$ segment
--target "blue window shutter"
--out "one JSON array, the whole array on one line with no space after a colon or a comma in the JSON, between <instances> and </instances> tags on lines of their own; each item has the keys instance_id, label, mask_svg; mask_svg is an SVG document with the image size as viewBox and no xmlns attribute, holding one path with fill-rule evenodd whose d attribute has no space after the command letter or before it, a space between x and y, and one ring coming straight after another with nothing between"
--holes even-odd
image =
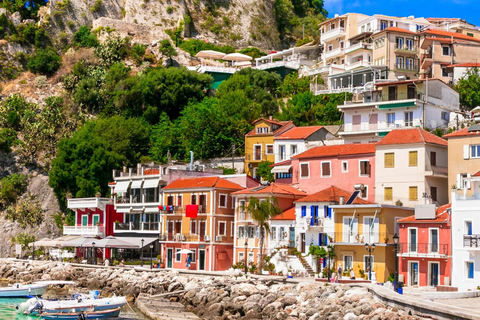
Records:
<instances>
[{"instance_id":1,"label":"blue window shutter","mask_svg":"<svg viewBox=\"0 0 480 320\"><path fill-rule=\"evenodd\" d=\"M474 263L469 263L469 273L468 277L471 279L475 278L474 277Z\"/></svg>"},{"instance_id":2,"label":"blue window shutter","mask_svg":"<svg viewBox=\"0 0 480 320\"><path fill-rule=\"evenodd\" d=\"M326 267L327 261L326 262L327 258L325 256L323 259L323 268L325 268Z\"/></svg>"},{"instance_id":3,"label":"blue window shutter","mask_svg":"<svg viewBox=\"0 0 480 320\"><path fill-rule=\"evenodd\" d=\"M331 218L332 216L332 208L328 207L328 218Z\"/></svg>"},{"instance_id":4,"label":"blue window shutter","mask_svg":"<svg viewBox=\"0 0 480 320\"><path fill-rule=\"evenodd\" d=\"M470 222L468 226L468 235L472 235L472 223Z\"/></svg>"},{"instance_id":5,"label":"blue window shutter","mask_svg":"<svg viewBox=\"0 0 480 320\"><path fill-rule=\"evenodd\" d=\"M306 206L302 206L301 209L301 215L302 217L306 217Z\"/></svg>"},{"instance_id":6,"label":"blue window shutter","mask_svg":"<svg viewBox=\"0 0 480 320\"><path fill-rule=\"evenodd\" d=\"M322 246L322 235L324 234L320 233L319 234L319 246Z\"/></svg>"},{"instance_id":7,"label":"blue window shutter","mask_svg":"<svg viewBox=\"0 0 480 320\"><path fill-rule=\"evenodd\" d=\"M327 218L328 214L328 206L325 205L324 208L324 218Z\"/></svg>"},{"instance_id":8,"label":"blue window shutter","mask_svg":"<svg viewBox=\"0 0 480 320\"><path fill-rule=\"evenodd\" d=\"M319 206L315 206L315 217L318 218L319 214Z\"/></svg>"},{"instance_id":9,"label":"blue window shutter","mask_svg":"<svg viewBox=\"0 0 480 320\"><path fill-rule=\"evenodd\" d=\"M328 237L326 233L325 236L325 246L328 246Z\"/></svg>"},{"instance_id":10,"label":"blue window shutter","mask_svg":"<svg viewBox=\"0 0 480 320\"><path fill-rule=\"evenodd\" d=\"M311 213L311 217L315 216L314 215L314 211L315 209L313 205L312 205L310 209Z\"/></svg>"}]
</instances>

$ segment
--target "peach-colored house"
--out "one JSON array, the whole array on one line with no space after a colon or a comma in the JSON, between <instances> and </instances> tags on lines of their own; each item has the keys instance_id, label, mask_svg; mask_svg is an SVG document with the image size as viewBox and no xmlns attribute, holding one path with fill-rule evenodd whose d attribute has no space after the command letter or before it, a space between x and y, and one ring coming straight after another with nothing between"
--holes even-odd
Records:
<instances>
[{"instance_id":1,"label":"peach-colored house","mask_svg":"<svg viewBox=\"0 0 480 320\"><path fill-rule=\"evenodd\" d=\"M375 144L371 144L350 144L329 146L315 147L292 158L292 185L310 194L317 192L333 185L345 190L353 192L355 184L363 184L365 188L360 196L362 199L375 202Z\"/></svg>"}]
</instances>

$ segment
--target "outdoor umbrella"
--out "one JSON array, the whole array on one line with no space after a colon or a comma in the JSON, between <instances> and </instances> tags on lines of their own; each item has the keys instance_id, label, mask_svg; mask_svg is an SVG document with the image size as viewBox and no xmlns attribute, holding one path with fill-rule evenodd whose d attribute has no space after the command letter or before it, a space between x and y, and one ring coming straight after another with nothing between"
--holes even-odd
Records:
<instances>
[{"instance_id":1,"label":"outdoor umbrella","mask_svg":"<svg viewBox=\"0 0 480 320\"><path fill-rule=\"evenodd\" d=\"M45 247L54 246L56 245L52 245L52 240L48 238L43 238L43 239L30 243L29 242L29 246L42 247L42 246Z\"/></svg>"},{"instance_id":2,"label":"outdoor umbrella","mask_svg":"<svg viewBox=\"0 0 480 320\"><path fill-rule=\"evenodd\" d=\"M95 238L87 238L83 237L81 238L75 239L61 243L61 246L64 247L91 247L93 242L95 242L99 240Z\"/></svg>"},{"instance_id":3,"label":"outdoor umbrella","mask_svg":"<svg viewBox=\"0 0 480 320\"><path fill-rule=\"evenodd\" d=\"M189 254L194 252L192 251L187 249L183 249L175 253L178 254Z\"/></svg>"},{"instance_id":4,"label":"outdoor umbrella","mask_svg":"<svg viewBox=\"0 0 480 320\"><path fill-rule=\"evenodd\" d=\"M233 61L251 61L252 59L252 57L244 54L238 53L232 53L225 55L222 59L222 60Z\"/></svg>"},{"instance_id":5,"label":"outdoor umbrella","mask_svg":"<svg viewBox=\"0 0 480 320\"><path fill-rule=\"evenodd\" d=\"M137 249L140 247L139 246L131 242L126 241L120 238L120 237L109 236L105 238L97 241L96 240L96 245L97 247L106 248L124 248Z\"/></svg>"},{"instance_id":6,"label":"outdoor umbrella","mask_svg":"<svg viewBox=\"0 0 480 320\"><path fill-rule=\"evenodd\" d=\"M225 53L220 52L212 50L201 50L203 51L199 51L195 56L199 58L203 58L218 59L222 59L225 55Z\"/></svg>"}]
</instances>

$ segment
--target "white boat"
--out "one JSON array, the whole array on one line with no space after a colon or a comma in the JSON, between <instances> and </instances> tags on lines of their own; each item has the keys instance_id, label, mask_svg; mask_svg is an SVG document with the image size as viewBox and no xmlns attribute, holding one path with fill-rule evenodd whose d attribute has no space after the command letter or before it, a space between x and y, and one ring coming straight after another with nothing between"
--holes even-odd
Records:
<instances>
[{"instance_id":1,"label":"white boat","mask_svg":"<svg viewBox=\"0 0 480 320\"><path fill-rule=\"evenodd\" d=\"M16 283L8 287L0 287L0 298L13 298L33 296L37 296L42 295L50 284L46 283L40 283L26 284Z\"/></svg>"},{"instance_id":2,"label":"white boat","mask_svg":"<svg viewBox=\"0 0 480 320\"><path fill-rule=\"evenodd\" d=\"M19 305L18 310L21 313L28 315L34 315L43 312L78 312L91 310L96 311L108 310L124 306L127 302L126 297L122 296L118 297L102 298L95 298L98 296L91 294L74 294L70 300L47 300L36 298L32 298Z\"/></svg>"}]
</instances>

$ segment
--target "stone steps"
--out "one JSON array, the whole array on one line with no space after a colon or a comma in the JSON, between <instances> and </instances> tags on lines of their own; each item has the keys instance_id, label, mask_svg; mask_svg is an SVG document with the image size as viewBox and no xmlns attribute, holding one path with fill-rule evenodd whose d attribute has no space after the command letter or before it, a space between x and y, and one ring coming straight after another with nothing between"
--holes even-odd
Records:
<instances>
[{"instance_id":1,"label":"stone steps","mask_svg":"<svg viewBox=\"0 0 480 320\"><path fill-rule=\"evenodd\" d=\"M136 302L136 306L145 314L149 317L154 320L196 320L200 318L193 313L185 311L185 306L180 303L171 301L165 298L161 297L153 297L147 294L141 293L138 297Z\"/></svg>"}]
</instances>

